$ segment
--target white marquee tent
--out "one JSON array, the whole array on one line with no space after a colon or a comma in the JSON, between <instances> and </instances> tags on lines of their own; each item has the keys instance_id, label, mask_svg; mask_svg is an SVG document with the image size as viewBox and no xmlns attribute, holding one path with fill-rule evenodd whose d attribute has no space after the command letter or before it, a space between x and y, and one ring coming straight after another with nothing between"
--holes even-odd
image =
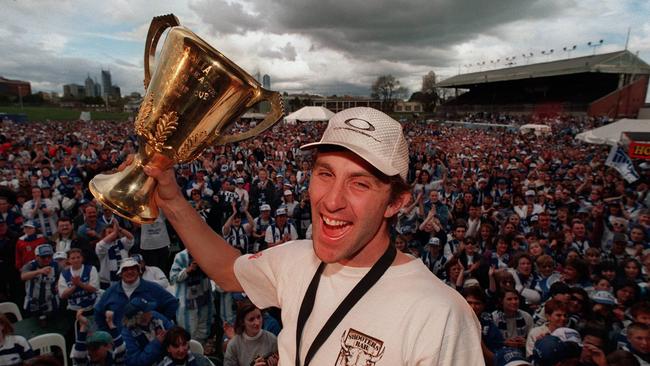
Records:
<instances>
[{"instance_id":1,"label":"white marquee tent","mask_svg":"<svg viewBox=\"0 0 650 366\"><path fill-rule=\"evenodd\" d=\"M285 117L285 122L294 124L298 121L304 122L319 121L328 121L334 114L333 112L324 107L316 106L306 106L292 113Z\"/></svg>"},{"instance_id":2,"label":"white marquee tent","mask_svg":"<svg viewBox=\"0 0 650 366\"><path fill-rule=\"evenodd\" d=\"M615 122L592 130L586 131L576 135L576 139L589 143L596 144L603 144L614 145L618 144L622 132L650 132L650 120L634 119L622 119Z\"/></svg>"},{"instance_id":3,"label":"white marquee tent","mask_svg":"<svg viewBox=\"0 0 650 366\"><path fill-rule=\"evenodd\" d=\"M538 135L543 134L551 133L551 127L546 125L538 124L525 124L520 127L520 132L525 133L533 132Z\"/></svg>"}]
</instances>

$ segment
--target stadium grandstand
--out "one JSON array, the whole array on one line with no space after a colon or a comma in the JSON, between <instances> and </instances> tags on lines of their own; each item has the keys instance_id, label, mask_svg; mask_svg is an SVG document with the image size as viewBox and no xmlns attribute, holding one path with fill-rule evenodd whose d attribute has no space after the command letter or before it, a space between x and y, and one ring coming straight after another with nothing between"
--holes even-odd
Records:
<instances>
[{"instance_id":1,"label":"stadium grandstand","mask_svg":"<svg viewBox=\"0 0 650 366\"><path fill-rule=\"evenodd\" d=\"M505 113L515 115L548 115L567 114L597 116L608 116L612 118L636 117L645 101L650 73L650 65L628 50L615 52L505 68L457 75L435 84L440 88L454 88L456 96L442 105L437 112L447 116L474 114L479 112L496 113Z\"/></svg>"}]
</instances>

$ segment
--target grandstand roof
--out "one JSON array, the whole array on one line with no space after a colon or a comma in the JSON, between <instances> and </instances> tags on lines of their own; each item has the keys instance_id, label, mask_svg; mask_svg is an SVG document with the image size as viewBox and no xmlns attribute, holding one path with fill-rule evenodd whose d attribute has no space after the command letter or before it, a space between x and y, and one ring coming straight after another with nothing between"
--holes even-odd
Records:
<instances>
[{"instance_id":1,"label":"grandstand roof","mask_svg":"<svg viewBox=\"0 0 650 366\"><path fill-rule=\"evenodd\" d=\"M472 73L458 75L437 83L435 87L468 87L473 85L491 82L505 81L583 73L601 73L650 74L650 66L630 51L624 50L615 52L540 63Z\"/></svg>"}]
</instances>

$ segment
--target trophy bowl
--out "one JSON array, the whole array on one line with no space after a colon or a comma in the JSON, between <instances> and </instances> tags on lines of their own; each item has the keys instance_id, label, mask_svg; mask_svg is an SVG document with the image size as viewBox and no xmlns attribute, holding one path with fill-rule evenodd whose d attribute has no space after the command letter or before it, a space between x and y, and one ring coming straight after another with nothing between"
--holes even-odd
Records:
<instances>
[{"instance_id":1,"label":"trophy bowl","mask_svg":"<svg viewBox=\"0 0 650 366\"><path fill-rule=\"evenodd\" d=\"M241 141L258 135L280 120L284 113L282 98L279 93L266 90L250 75L188 29L179 25L178 20L173 14L153 18L148 32L145 50L145 83L146 92L134 124L139 146L132 163L123 170L112 174L99 174L90 181L89 188L94 197L117 214L129 220L141 224L154 222L159 213L153 198L156 182L142 171L144 166L152 165L164 170L176 164L189 162L197 158L206 147ZM231 126L250 108L263 101L270 102L270 110L261 123L241 133L227 134ZM151 67L154 63L157 43L163 32L170 28L161 50L158 62L152 74Z\"/></svg>"}]
</instances>

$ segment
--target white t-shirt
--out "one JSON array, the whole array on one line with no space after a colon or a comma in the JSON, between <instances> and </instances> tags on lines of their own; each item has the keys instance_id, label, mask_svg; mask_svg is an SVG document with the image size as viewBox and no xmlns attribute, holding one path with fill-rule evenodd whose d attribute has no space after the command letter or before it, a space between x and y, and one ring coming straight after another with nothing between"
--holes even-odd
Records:
<instances>
[{"instance_id":1,"label":"white t-shirt","mask_svg":"<svg viewBox=\"0 0 650 366\"><path fill-rule=\"evenodd\" d=\"M311 365L367 365L366 361L379 366L416 365L484 365L480 343L480 325L472 310L461 296L438 279L417 259L404 264L390 267L381 279L361 299L350 311L325 342L312 359ZM286 243L259 253L240 257L235 264L236 276L251 300L260 308L275 306L282 308L282 320L284 327L278 338L280 365L294 365L297 318L304 294L320 262L314 253L311 240L300 240ZM302 362L312 341L342 300L367 272L369 268L346 267L337 263L327 265L321 277L313 310L303 330L301 346Z\"/></svg>"},{"instance_id":2,"label":"white t-shirt","mask_svg":"<svg viewBox=\"0 0 650 366\"><path fill-rule=\"evenodd\" d=\"M159 215L153 223L149 224L144 224L141 226L140 247L143 250L154 250L166 247L171 243L165 223L165 218L161 210L159 211Z\"/></svg>"},{"instance_id":3,"label":"white t-shirt","mask_svg":"<svg viewBox=\"0 0 650 366\"><path fill-rule=\"evenodd\" d=\"M160 268L153 266L145 266L145 270L141 277L146 280L157 283L163 288L168 289L170 285L168 278L166 277L164 273Z\"/></svg>"}]
</instances>

